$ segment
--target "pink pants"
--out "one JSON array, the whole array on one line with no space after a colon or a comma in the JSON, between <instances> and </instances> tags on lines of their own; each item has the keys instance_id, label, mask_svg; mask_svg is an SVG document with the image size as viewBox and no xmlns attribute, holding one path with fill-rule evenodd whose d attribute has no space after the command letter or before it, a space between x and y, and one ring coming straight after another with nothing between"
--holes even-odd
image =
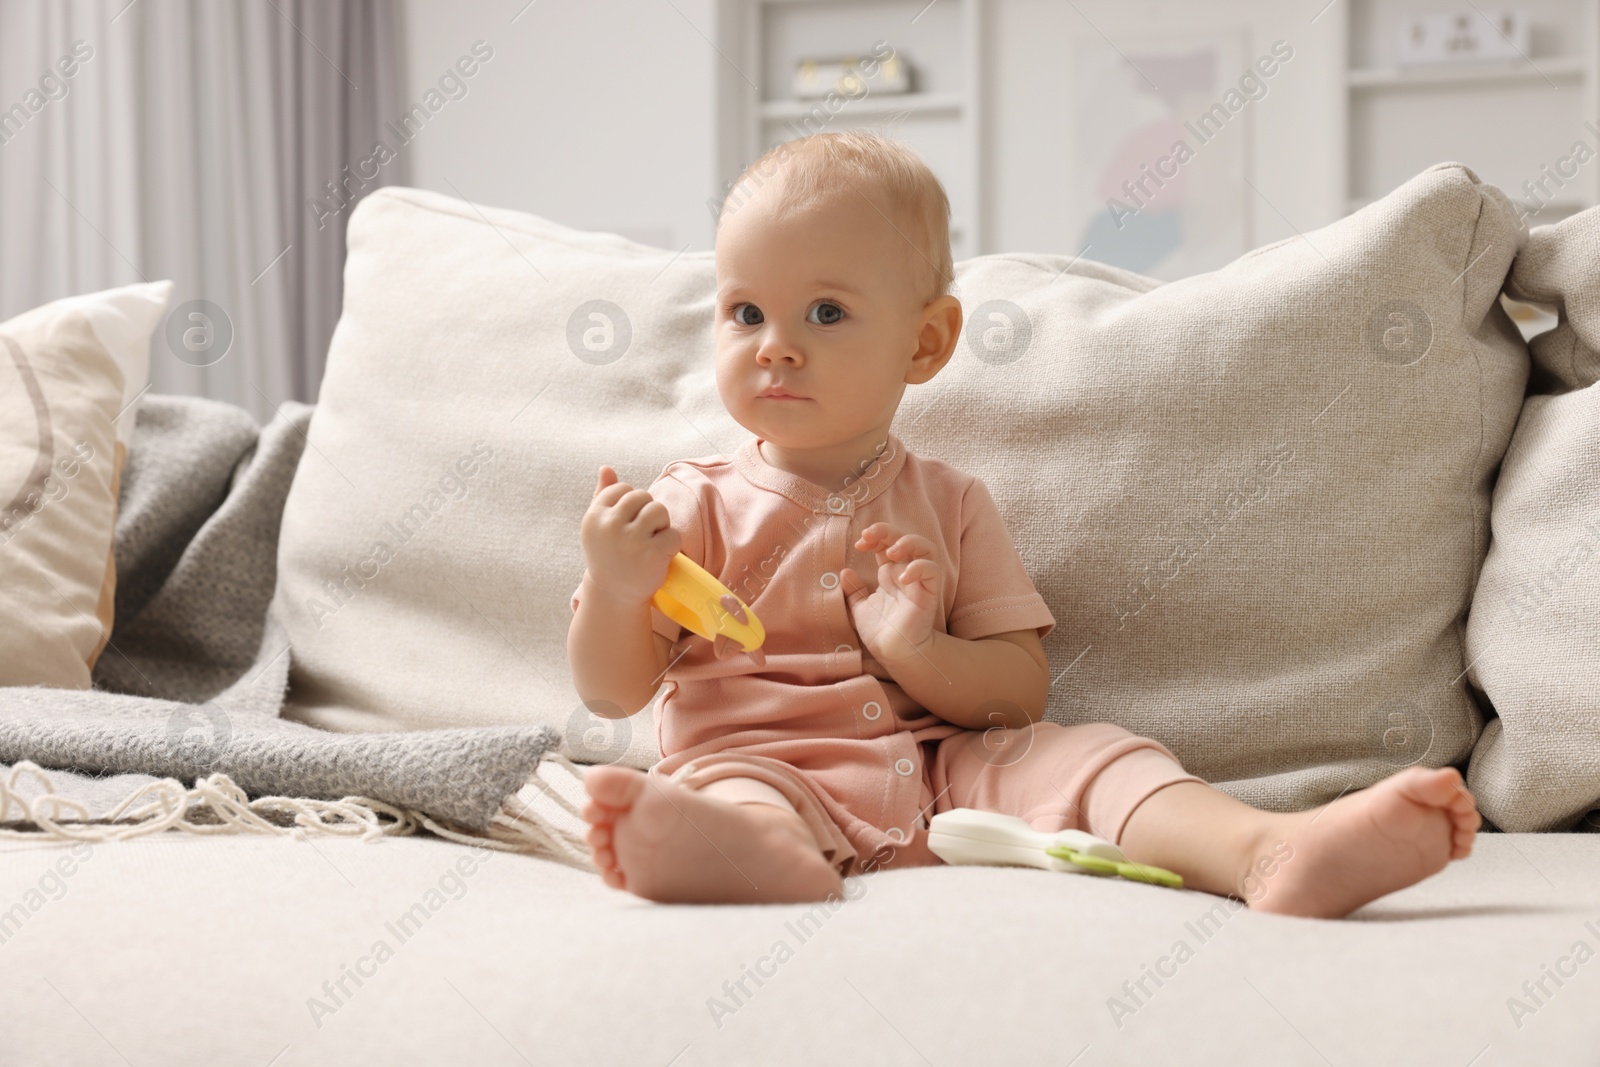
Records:
<instances>
[{"instance_id":1,"label":"pink pants","mask_svg":"<svg viewBox=\"0 0 1600 1067\"><path fill-rule=\"evenodd\" d=\"M1130 814L1152 793L1175 782L1205 780L1185 771L1170 751L1158 742L1105 722L1067 726L1043 721L1028 729L991 731L966 730L941 740L922 742L922 817L911 841L891 846L891 855L871 862L874 869L943 863L926 845L926 818L953 808L972 808L1018 816L1038 830L1081 829L1118 845ZM796 806L780 790L755 778L721 777L701 787L704 792L731 801L775 804L798 813L820 845L840 839L839 832L818 802ZM809 786L796 795L811 796ZM796 780L803 783L805 776L796 771Z\"/></svg>"}]
</instances>

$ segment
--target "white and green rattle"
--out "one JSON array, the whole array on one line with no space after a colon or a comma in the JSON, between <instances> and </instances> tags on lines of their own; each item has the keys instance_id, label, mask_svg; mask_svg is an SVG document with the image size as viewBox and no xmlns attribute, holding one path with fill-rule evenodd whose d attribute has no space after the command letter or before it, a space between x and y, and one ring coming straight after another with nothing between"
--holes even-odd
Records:
<instances>
[{"instance_id":1,"label":"white and green rattle","mask_svg":"<svg viewBox=\"0 0 1600 1067\"><path fill-rule=\"evenodd\" d=\"M1053 832L1038 831L1019 817L968 808L956 808L934 815L929 824L928 847L949 864L1029 866L1052 871L1111 876L1177 888L1184 886L1182 877L1166 869L1129 861L1118 846L1083 831L1067 829Z\"/></svg>"}]
</instances>

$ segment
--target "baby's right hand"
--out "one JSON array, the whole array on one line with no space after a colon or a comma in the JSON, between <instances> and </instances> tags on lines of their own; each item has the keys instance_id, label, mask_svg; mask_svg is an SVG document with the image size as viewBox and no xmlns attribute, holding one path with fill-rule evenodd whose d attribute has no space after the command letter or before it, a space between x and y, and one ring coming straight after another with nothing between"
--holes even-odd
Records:
<instances>
[{"instance_id":1,"label":"baby's right hand","mask_svg":"<svg viewBox=\"0 0 1600 1067\"><path fill-rule=\"evenodd\" d=\"M647 603L665 581L670 561L681 549L681 536L671 525L669 511L646 491L618 481L615 470L602 464L595 494L581 522L581 539L592 584L606 594L626 603Z\"/></svg>"}]
</instances>

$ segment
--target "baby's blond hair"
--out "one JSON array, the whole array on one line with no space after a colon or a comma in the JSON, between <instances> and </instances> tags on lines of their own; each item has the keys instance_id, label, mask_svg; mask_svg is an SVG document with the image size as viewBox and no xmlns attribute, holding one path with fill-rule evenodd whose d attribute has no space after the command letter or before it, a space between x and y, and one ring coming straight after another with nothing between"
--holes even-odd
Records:
<instances>
[{"instance_id":1,"label":"baby's blond hair","mask_svg":"<svg viewBox=\"0 0 1600 1067\"><path fill-rule=\"evenodd\" d=\"M784 208L805 208L854 191L866 197L914 247L913 263L919 272L915 290L925 296L924 304L948 294L954 277L949 235L950 202L942 185L918 154L906 144L863 129L815 134L776 145L743 170L723 204L716 223L752 197L753 191L781 174Z\"/></svg>"}]
</instances>

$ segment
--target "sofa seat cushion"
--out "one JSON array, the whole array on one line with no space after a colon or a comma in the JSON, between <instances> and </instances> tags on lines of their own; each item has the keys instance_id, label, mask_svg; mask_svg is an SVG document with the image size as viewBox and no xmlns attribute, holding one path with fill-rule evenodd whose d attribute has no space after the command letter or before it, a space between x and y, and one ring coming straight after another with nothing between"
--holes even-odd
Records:
<instances>
[{"instance_id":1,"label":"sofa seat cushion","mask_svg":"<svg viewBox=\"0 0 1600 1067\"><path fill-rule=\"evenodd\" d=\"M834 1062L904 1064L1239 1062L1286 1064L1454 1063L1523 1063L1593 1062L1593 985L1600 934L1591 888L1600 878L1600 836L1482 834L1468 859L1338 921L1262 915L1210 894L1021 868L931 867L883 871L855 879L833 905L659 905L604 886L597 875L512 853L477 861L474 849L429 838L356 841L166 835L89 848L64 877L56 867L71 849L0 841L0 995L7 1005L6 1058L19 1064L124 1062L195 1063L479 1063L809 1065Z\"/></svg>"}]
</instances>

